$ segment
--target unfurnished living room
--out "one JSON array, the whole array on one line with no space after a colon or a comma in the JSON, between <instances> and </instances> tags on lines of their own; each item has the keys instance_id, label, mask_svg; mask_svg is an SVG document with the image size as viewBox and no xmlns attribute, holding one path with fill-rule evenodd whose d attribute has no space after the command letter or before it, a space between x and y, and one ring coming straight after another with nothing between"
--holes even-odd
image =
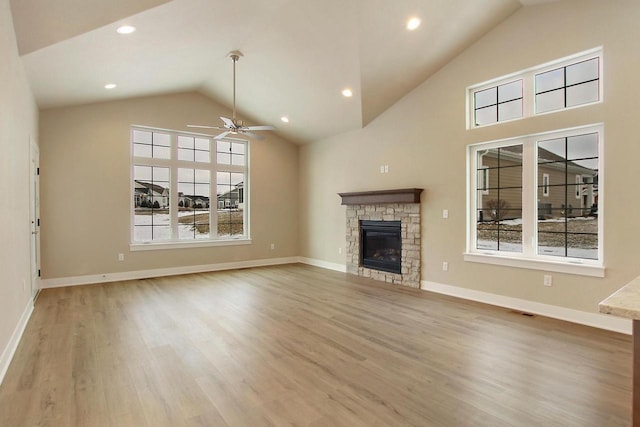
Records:
<instances>
[{"instance_id":1,"label":"unfurnished living room","mask_svg":"<svg viewBox=\"0 0 640 427\"><path fill-rule=\"evenodd\" d=\"M634 81L640 74L640 1L634 0L82 0L0 0L0 217L5 225L0 240L0 426L511 426L640 427L640 201L635 157L640 155L636 125L640 87Z\"/></svg>"}]
</instances>

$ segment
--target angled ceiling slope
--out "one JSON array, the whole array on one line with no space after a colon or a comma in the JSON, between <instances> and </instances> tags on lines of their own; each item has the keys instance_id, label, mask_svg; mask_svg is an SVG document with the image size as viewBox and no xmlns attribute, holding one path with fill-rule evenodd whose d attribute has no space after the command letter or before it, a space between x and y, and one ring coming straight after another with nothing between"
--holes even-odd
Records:
<instances>
[{"instance_id":1,"label":"angled ceiling slope","mask_svg":"<svg viewBox=\"0 0 640 427\"><path fill-rule=\"evenodd\" d=\"M11 0L17 36L25 68L40 109L131 97L192 90L198 90L230 108L232 79L228 52L238 49L246 55L237 63L237 99L239 114L248 124L261 123L278 124L279 134L293 142L303 143L362 128L493 27L526 3L547 0L402 0L134 0L58 0L54 2L35 0ZM423 24L414 32L406 31L405 24L410 16L420 16ZM136 26L138 31L128 36L120 36L114 30L124 23ZM340 92L349 86L355 95L345 99ZM104 84L117 83L117 89L105 91ZM280 116L289 116L289 124L280 123ZM78 4L87 5L86 10L79 10Z\"/></svg>"}]
</instances>

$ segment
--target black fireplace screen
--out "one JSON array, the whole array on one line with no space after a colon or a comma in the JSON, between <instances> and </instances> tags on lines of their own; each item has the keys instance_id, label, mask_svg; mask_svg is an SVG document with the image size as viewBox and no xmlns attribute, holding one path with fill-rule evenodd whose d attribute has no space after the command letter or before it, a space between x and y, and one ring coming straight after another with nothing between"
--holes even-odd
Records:
<instances>
[{"instance_id":1,"label":"black fireplace screen","mask_svg":"<svg viewBox=\"0 0 640 427\"><path fill-rule=\"evenodd\" d=\"M360 260L363 267L395 273L401 273L401 221L363 221L360 221Z\"/></svg>"}]
</instances>

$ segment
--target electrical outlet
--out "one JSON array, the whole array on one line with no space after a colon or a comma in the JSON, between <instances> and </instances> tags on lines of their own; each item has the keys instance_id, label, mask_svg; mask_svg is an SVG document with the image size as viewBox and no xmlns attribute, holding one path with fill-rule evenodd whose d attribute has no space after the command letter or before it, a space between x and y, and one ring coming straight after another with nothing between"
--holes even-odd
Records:
<instances>
[{"instance_id":1,"label":"electrical outlet","mask_svg":"<svg viewBox=\"0 0 640 427\"><path fill-rule=\"evenodd\" d=\"M389 173L389 167L388 165L384 165L384 173Z\"/></svg>"},{"instance_id":2,"label":"electrical outlet","mask_svg":"<svg viewBox=\"0 0 640 427\"><path fill-rule=\"evenodd\" d=\"M384 165L380 165L380 171L381 175L383 173L385 173L385 169Z\"/></svg>"},{"instance_id":3,"label":"electrical outlet","mask_svg":"<svg viewBox=\"0 0 640 427\"><path fill-rule=\"evenodd\" d=\"M444 209L442 212L442 218L444 219L448 219L449 215L449 213L448 209Z\"/></svg>"},{"instance_id":4,"label":"electrical outlet","mask_svg":"<svg viewBox=\"0 0 640 427\"><path fill-rule=\"evenodd\" d=\"M273 250L275 249L275 244L273 243L270 244L270 249Z\"/></svg>"},{"instance_id":5,"label":"electrical outlet","mask_svg":"<svg viewBox=\"0 0 640 427\"><path fill-rule=\"evenodd\" d=\"M342 249L340 246L338 249L338 254L342 254Z\"/></svg>"},{"instance_id":6,"label":"electrical outlet","mask_svg":"<svg viewBox=\"0 0 640 427\"><path fill-rule=\"evenodd\" d=\"M118 261L122 262L123 260L124 262L124 255L123 253L119 253L118 256Z\"/></svg>"},{"instance_id":7,"label":"electrical outlet","mask_svg":"<svg viewBox=\"0 0 640 427\"><path fill-rule=\"evenodd\" d=\"M446 272L449 270L449 266L448 262L444 261L442 264L442 270Z\"/></svg>"},{"instance_id":8,"label":"electrical outlet","mask_svg":"<svg viewBox=\"0 0 640 427\"><path fill-rule=\"evenodd\" d=\"M552 286L553 282L552 277L551 275L544 275L544 283L543 281L544 286L548 286L548 287Z\"/></svg>"}]
</instances>

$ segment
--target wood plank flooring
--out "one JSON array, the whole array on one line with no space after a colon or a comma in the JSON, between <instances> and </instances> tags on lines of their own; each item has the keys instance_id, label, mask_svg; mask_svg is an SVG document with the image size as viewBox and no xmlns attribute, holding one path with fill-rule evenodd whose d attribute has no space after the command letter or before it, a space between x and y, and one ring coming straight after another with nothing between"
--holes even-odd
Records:
<instances>
[{"instance_id":1,"label":"wood plank flooring","mask_svg":"<svg viewBox=\"0 0 640 427\"><path fill-rule=\"evenodd\" d=\"M7 426L381 426L595 426L600 427L629 426L631 414L631 337L540 317L528 317L508 310L410 289L404 289L344 274L298 264L44 290L0 390L0 426Z\"/></svg>"}]
</instances>

